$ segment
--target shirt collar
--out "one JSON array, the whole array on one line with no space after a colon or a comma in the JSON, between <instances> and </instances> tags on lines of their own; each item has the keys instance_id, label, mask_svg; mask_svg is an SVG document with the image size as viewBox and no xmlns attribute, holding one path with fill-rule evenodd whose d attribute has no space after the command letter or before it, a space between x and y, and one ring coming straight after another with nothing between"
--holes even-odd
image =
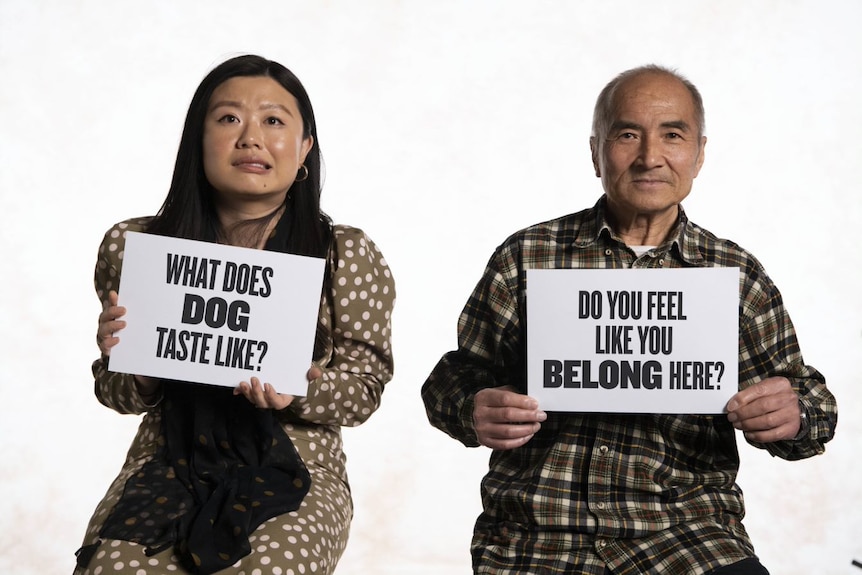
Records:
<instances>
[{"instance_id":1,"label":"shirt collar","mask_svg":"<svg viewBox=\"0 0 862 575\"><path fill-rule=\"evenodd\" d=\"M667 240L657 247L655 251L674 251L686 262L693 265L698 265L702 263L704 258L698 246L696 226L689 220L682 206L679 204L679 215L674 228L669 235ZM592 208L588 209L582 224L576 231L573 243L575 247L584 248L594 245L603 238L623 243L615 233L607 220L606 196L603 194Z\"/></svg>"}]
</instances>

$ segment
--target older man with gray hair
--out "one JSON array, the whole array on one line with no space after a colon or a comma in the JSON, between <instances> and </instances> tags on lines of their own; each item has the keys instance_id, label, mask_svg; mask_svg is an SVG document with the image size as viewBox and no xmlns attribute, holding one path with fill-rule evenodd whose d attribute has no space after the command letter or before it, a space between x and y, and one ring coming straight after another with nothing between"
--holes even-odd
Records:
<instances>
[{"instance_id":1,"label":"older man with gray hair","mask_svg":"<svg viewBox=\"0 0 862 575\"><path fill-rule=\"evenodd\" d=\"M594 207L517 231L498 247L458 320L458 348L442 356L421 391L430 423L466 445L491 447L490 469L482 483L483 512L476 522L471 548L474 573L495 575L577 573L596 575L686 574L740 575L769 573L760 562L742 522L744 507L742 492L736 481L739 465L736 430L750 443L788 461L822 454L837 425L837 405L821 373L804 363L793 326L778 290L755 257L731 241L721 239L690 221L681 207L703 163L706 143L703 102L697 88L678 72L650 64L621 73L601 91L596 106L590 143L595 171L605 191ZM546 412L526 391L526 270L549 268L644 269L735 267L740 269L738 388L721 415L578 413Z\"/></svg>"}]
</instances>

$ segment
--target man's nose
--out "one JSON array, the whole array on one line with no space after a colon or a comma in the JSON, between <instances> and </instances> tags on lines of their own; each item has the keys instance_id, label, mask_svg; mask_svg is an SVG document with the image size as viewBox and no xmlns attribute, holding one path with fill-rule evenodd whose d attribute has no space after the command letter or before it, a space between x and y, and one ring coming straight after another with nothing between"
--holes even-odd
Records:
<instances>
[{"instance_id":1,"label":"man's nose","mask_svg":"<svg viewBox=\"0 0 862 575\"><path fill-rule=\"evenodd\" d=\"M661 165L663 161L663 154L660 139L646 134L642 139L638 157L638 163L645 168L653 168Z\"/></svg>"}]
</instances>

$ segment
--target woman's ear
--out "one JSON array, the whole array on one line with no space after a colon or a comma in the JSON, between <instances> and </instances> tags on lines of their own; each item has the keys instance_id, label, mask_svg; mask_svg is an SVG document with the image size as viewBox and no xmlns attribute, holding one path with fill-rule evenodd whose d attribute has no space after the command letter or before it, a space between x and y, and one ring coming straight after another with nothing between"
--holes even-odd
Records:
<instances>
[{"instance_id":1,"label":"woman's ear","mask_svg":"<svg viewBox=\"0 0 862 575\"><path fill-rule=\"evenodd\" d=\"M300 150L300 154L299 163L301 165L305 163L305 160L314 143L314 138L310 135L303 140Z\"/></svg>"}]
</instances>

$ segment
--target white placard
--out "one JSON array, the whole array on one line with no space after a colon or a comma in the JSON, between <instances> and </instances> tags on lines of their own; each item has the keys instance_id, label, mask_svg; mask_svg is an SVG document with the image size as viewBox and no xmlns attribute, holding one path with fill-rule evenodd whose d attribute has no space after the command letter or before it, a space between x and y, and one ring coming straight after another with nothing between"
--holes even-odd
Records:
<instances>
[{"instance_id":1,"label":"white placard","mask_svg":"<svg viewBox=\"0 0 862 575\"><path fill-rule=\"evenodd\" d=\"M233 387L256 376L263 382L272 384L279 393L306 395L308 385L306 374L311 365L325 263L324 259L132 232L127 231L119 293L119 304L127 308L127 327L116 334L121 340L111 351L108 369L112 371Z\"/></svg>"},{"instance_id":2,"label":"white placard","mask_svg":"<svg viewBox=\"0 0 862 575\"><path fill-rule=\"evenodd\" d=\"M739 268L677 268L673 269L565 269L527 270L527 317L528 392L545 411L638 413L723 414L726 403L738 388L738 350Z\"/></svg>"}]
</instances>

